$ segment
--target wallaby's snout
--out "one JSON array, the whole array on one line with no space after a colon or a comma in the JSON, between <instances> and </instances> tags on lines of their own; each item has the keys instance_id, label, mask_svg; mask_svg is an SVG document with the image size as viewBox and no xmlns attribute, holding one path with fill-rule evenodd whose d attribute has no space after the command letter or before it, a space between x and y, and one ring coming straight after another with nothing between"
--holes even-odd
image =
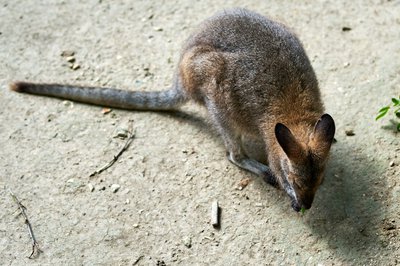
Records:
<instances>
[{"instance_id":1,"label":"wallaby's snout","mask_svg":"<svg viewBox=\"0 0 400 266\"><path fill-rule=\"evenodd\" d=\"M294 211L299 212L302 208L306 209L310 209L312 205L314 199L315 193L314 191L310 191L310 192L305 194L300 191L296 191L295 194L289 194L289 196L291 199L291 205Z\"/></svg>"},{"instance_id":2,"label":"wallaby's snout","mask_svg":"<svg viewBox=\"0 0 400 266\"><path fill-rule=\"evenodd\" d=\"M294 211L298 212L302 209L301 208L299 204L296 200L292 199L291 205Z\"/></svg>"},{"instance_id":3,"label":"wallaby's snout","mask_svg":"<svg viewBox=\"0 0 400 266\"><path fill-rule=\"evenodd\" d=\"M311 207L317 190L322 181L323 175L323 173L319 173L319 176L316 178L308 178L308 181L309 180L307 184L304 184L302 188L299 188L296 184L295 186L296 194L297 198L296 205L301 208L308 209L312 208Z\"/></svg>"},{"instance_id":4,"label":"wallaby's snout","mask_svg":"<svg viewBox=\"0 0 400 266\"><path fill-rule=\"evenodd\" d=\"M291 205L293 209L297 212L299 212L302 208L307 209L307 210L311 208L314 197L314 195L313 195L301 200L292 199Z\"/></svg>"}]
</instances>

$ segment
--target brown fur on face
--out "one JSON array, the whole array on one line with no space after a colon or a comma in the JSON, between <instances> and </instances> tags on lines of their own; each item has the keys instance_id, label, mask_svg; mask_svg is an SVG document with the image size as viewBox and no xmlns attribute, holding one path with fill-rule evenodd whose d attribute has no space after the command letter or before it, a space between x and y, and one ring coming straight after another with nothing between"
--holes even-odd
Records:
<instances>
[{"instance_id":1,"label":"brown fur on face","mask_svg":"<svg viewBox=\"0 0 400 266\"><path fill-rule=\"evenodd\" d=\"M302 207L308 210L311 206L316 192L323 180L324 169L318 166L322 164L318 160L320 158L315 158L312 154L308 154L306 158L308 162L300 165L295 163L291 162L291 166L287 178L288 178L288 182L292 188L295 196L292 200L292 207L297 211Z\"/></svg>"},{"instance_id":2,"label":"brown fur on face","mask_svg":"<svg viewBox=\"0 0 400 266\"><path fill-rule=\"evenodd\" d=\"M272 167L281 171L280 181L280 185L288 194L292 201L292 206L297 212L302 208L309 209L313 201L316 191L323 180L323 176L326 162L335 131L335 125L333 120L329 115L325 114L316 123L314 129L310 131L310 127L304 126L296 126L294 131L301 132L308 131L308 138L304 137L302 141L298 139L292 134L291 130L282 124L278 123L275 128L276 139L279 146L275 145L275 148L281 151L278 156L274 156Z\"/></svg>"}]
</instances>

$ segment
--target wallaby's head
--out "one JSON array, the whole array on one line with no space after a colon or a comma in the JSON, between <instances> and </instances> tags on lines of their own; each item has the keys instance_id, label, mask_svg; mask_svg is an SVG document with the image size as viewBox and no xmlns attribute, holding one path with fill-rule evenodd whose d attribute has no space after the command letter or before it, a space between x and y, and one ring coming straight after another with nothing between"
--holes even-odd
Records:
<instances>
[{"instance_id":1,"label":"wallaby's head","mask_svg":"<svg viewBox=\"0 0 400 266\"><path fill-rule=\"evenodd\" d=\"M317 122L308 137L307 142L299 141L285 125L278 123L275 128L275 135L278 142L285 154L280 161L282 172L281 176L284 189L291 199L292 203L292 207L295 211L299 211L303 208L308 209L311 207L315 194L319 186L322 182L326 163L331 145L334 137L335 129L335 125L334 121L330 115L324 114Z\"/></svg>"}]
</instances>

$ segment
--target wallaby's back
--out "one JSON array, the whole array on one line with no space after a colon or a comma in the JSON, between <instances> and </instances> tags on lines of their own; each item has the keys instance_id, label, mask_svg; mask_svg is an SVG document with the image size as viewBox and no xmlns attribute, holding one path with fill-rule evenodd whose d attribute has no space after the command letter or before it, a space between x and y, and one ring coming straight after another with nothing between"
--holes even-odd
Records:
<instances>
[{"instance_id":1,"label":"wallaby's back","mask_svg":"<svg viewBox=\"0 0 400 266\"><path fill-rule=\"evenodd\" d=\"M191 97L202 102L208 98L220 99L221 108L227 111L231 120L235 120L239 127L252 130L256 130L265 119L266 113L272 121L278 120L285 121L292 116L294 120L301 119L301 116L308 117L311 111L314 120L323 113L323 106L321 100L316 76L302 45L296 36L285 26L253 12L243 9L234 9L222 12L204 22L185 44L180 65L180 74L183 86L188 92Z\"/></svg>"}]
</instances>

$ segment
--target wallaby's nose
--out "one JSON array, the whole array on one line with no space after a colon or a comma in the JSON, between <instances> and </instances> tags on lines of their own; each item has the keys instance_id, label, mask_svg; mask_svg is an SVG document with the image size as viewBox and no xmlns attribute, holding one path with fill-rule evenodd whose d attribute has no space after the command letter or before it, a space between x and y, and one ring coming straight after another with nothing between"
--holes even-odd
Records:
<instances>
[{"instance_id":1,"label":"wallaby's nose","mask_svg":"<svg viewBox=\"0 0 400 266\"><path fill-rule=\"evenodd\" d=\"M291 205L293 209L297 212L299 212L302 208L306 209L310 209L313 201L313 198L309 198L301 201L292 200Z\"/></svg>"},{"instance_id":2,"label":"wallaby's nose","mask_svg":"<svg viewBox=\"0 0 400 266\"><path fill-rule=\"evenodd\" d=\"M294 202L293 200L291 205L294 211L299 212L301 208L299 204L295 201Z\"/></svg>"},{"instance_id":3,"label":"wallaby's nose","mask_svg":"<svg viewBox=\"0 0 400 266\"><path fill-rule=\"evenodd\" d=\"M314 196L307 196L309 197L305 197L300 200L298 200L293 198L291 202L291 205L293 209L297 212L299 212L302 208L306 209L310 209L313 201Z\"/></svg>"}]
</instances>

